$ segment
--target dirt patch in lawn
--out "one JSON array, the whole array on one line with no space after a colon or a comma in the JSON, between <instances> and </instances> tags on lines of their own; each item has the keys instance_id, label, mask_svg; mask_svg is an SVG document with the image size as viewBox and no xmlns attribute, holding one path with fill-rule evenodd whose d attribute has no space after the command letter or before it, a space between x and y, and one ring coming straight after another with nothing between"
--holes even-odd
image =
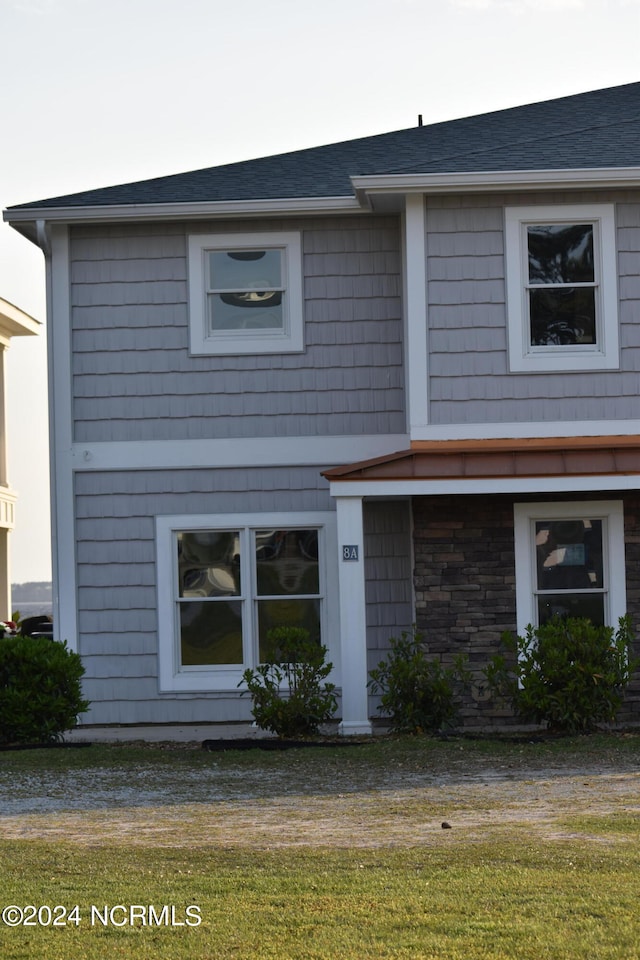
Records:
<instances>
[{"instance_id":1,"label":"dirt patch in lawn","mask_svg":"<svg viewBox=\"0 0 640 960\"><path fill-rule=\"evenodd\" d=\"M528 835L555 840L576 835L566 825L579 816L640 815L640 772L613 765L589 762L568 769L556 764L540 769L521 768L517 762L492 766L486 762L467 773L454 764L438 772L397 768L348 776L348 768L327 766L322 782L318 771L303 784L304 770L284 778L282 770L261 768L236 771L212 767L210 782L200 774L192 801L165 788L162 797L151 792L145 804L121 791L118 802L109 802L108 790L101 805L85 795L82 809L60 809L60 802L41 812L0 816L0 837L15 839L43 839L91 846L104 843L130 846L279 848L289 846L369 847L450 844L459 841L485 841L500 832L526 829ZM593 842L624 842L624 837L596 833L584 838ZM91 779L85 770L85 789L90 791ZM240 791L238 779L248 782Z\"/></svg>"}]
</instances>

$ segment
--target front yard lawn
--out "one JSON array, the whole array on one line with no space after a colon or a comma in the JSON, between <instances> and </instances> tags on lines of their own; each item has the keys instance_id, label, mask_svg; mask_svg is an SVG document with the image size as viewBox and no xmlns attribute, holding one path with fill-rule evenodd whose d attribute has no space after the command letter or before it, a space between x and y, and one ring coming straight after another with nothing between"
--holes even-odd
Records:
<instances>
[{"instance_id":1,"label":"front yard lawn","mask_svg":"<svg viewBox=\"0 0 640 960\"><path fill-rule=\"evenodd\" d=\"M52 907L30 915L33 926L0 924L0 954L4 960L98 960L105 958L328 960L382 958L452 960L639 958L640 839L639 736L633 734L530 743L392 738L348 749L210 754L189 747L95 746L87 749L30 751L0 754L0 907Z\"/></svg>"}]
</instances>

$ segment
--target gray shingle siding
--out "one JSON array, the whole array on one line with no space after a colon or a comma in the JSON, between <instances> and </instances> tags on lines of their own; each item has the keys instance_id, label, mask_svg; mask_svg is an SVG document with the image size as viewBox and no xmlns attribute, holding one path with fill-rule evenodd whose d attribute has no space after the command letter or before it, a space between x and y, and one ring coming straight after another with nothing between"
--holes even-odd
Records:
<instances>
[{"instance_id":1,"label":"gray shingle siding","mask_svg":"<svg viewBox=\"0 0 640 960\"><path fill-rule=\"evenodd\" d=\"M189 356L186 269L186 225L181 234L167 237L162 226L148 226L143 237L138 226L133 237L128 227L108 227L98 239L94 227L75 227L72 232L71 253L73 346L74 438L79 442L228 438L233 437L404 433L405 427L399 228L397 218L367 218L284 223L285 228L302 229L304 257L305 352L299 354L217 357ZM238 228L237 224L215 225L216 233ZM198 224L197 232L212 231L211 225Z\"/></svg>"},{"instance_id":2,"label":"gray shingle siding","mask_svg":"<svg viewBox=\"0 0 640 960\"><path fill-rule=\"evenodd\" d=\"M85 694L92 702L92 710L85 723L201 722L249 719L248 699L234 704L235 695L158 695L158 663L155 516L163 515L332 510L327 484L315 466L260 469L118 471L77 475L75 496L77 524L77 580L79 649L86 671L84 683ZM210 700L220 700L214 714Z\"/></svg>"},{"instance_id":3,"label":"gray shingle siding","mask_svg":"<svg viewBox=\"0 0 640 960\"><path fill-rule=\"evenodd\" d=\"M174 694L157 697L157 632L154 515L332 509L327 485L315 467L296 468L160 471L124 471L77 475L76 488L78 525L77 568L80 646L85 671L84 692L93 702L86 723L202 722L249 719L247 699L236 704L233 694ZM389 638L410 625L412 619L410 502L367 503L365 512L367 622L370 667L376 664L387 648ZM216 700L215 716L211 701Z\"/></svg>"},{"instance_id":4,"label":"gray shingle siding","mask_svg":"<svg viewBox=\"0 0 640 960\"><path fill-rule=\"evenodd\" d=\"M640 396L637 377L640 363L638 252L640 248L640 193L592 195L591 201L616 202L619 278L620 370L564 373L510 373L508 362L506 295L504 266L503 211L505 205L584 201L586 196L554 195L481 198L431 198L427 205L427 230L429 319L430 417L433 424L479 423L640 419Z\"/></svg>"},{"instance_id":5,"label":"gray shingle siding","mask_svg":"<svg viewBox=\"0 0 640 960\"><path fill-rule=\"evenodd\" d=\"M367 633L371 664L375 665L388 649L390 636L398 636L401 631L410 627L413 618L411 580L412 571L411 520L410 501L369 501L364 503L365 565L366 581Z\"/></svg>"}]
</instances>

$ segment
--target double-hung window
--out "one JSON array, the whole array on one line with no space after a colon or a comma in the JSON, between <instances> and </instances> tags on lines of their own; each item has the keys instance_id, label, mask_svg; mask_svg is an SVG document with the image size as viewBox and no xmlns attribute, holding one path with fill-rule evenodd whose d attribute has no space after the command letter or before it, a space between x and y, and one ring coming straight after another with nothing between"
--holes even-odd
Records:
<instances>
[{"instance_id":1,"label":"double-hung window","mask_svg":"<svg viewBox=\"0 0 640 960\"><path fill-rule=\"evenodd\" d=\"M265 657L269 629L280 626L304 627L312 639L331 647L335 631L329 625L333 617L327 599L336 565L327 563L328 555L335 561L335 514L279 514L275 515L226 515L218 517L162 517L157 519L160 632L161 690L235 689L246 667L255 667Z\"/></svg>"},{"instance_id":2,"label":"double-hung window","mask_svg":"<svg viewBox=\"0 0 640 960\"><path fill-rule=\"evenodd\" d=\"M612 204L506 208L505 228L510 369L514 371L540 371L618 368L618 324L614 212Z\"/></svg>"},{"instance_id":3,"label":"double-hung window","mask_svg":"<svg viewBox=\"0 0 640 960\"><path fill-rule=\"evenodd\" d=\"M192 354L225 354L294 352L303 350L302 269L300 234L293 232L284 233L197 235L189 236L189 282L190 348Z\"/></svg>"},{"instance_id":4,"label":"double-hung window","mask_svg":"<svg viewBox=\"0 0 640 960\"><path fill-rule=\"evenodd\" d=\"M566 503L551 502L515 504L514 511L518 629L521 634L529 624L536 626L544 624L555 615L563 617L586 617L596 624L615 625L619 617L626 613L623 508L621 501L586 501Z\"/></svg>"}]
</instances>

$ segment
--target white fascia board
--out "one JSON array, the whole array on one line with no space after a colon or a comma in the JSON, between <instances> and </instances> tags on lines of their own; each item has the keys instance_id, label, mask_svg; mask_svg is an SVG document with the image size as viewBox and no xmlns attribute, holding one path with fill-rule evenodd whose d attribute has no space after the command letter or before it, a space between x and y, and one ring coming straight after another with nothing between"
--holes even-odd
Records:
<instances>
[{"instance_id":1,"label":"white fascia board","mask_svg":"<svg viewBox=\"0 0 640 960\"><path fill-rule=\"evenodd\" d=\"M132 221L141 222L157 220L243 218L279 215L302 215L322 213L362 213L362 207L354 196L336 197L284 198L257 200L232 200L212 202L140 204L127 204L84 206L16 208L3 211L3 219L20 231L22 226L32 225L28 237L36 242L33 225L40 220L63 223L110 221Z\"/></svg>"},{"instance_id":2,"label":"white fascia board","mask_svg":"<svg viewBox=\"0 0 640 960\"><path fill-rule=\"evenodd\" d=\"M409 447L409 437L403 434L385 435L276 438L272 437L238 438L219 440L206 440L76 443L71 448L72 469L79 471L92 471L142 469L169 469L286 466L327 466L366 460L396 452Z\"/></svg>"},{"instance_id":3,"label":"white fascia board","mask_svg":"<svg viewBox=\"0 0 640 960\"><path fill-rule=\"evenodd\" d=\"M378 194L400 193L405 194L414 192L429 193L494 191L536 189L543 187L579 187L583 188L636 187L640 184L640 167L561 169L539 170L492 171L454 173L382 175L356 176L351 178L355 193L363 206L369 205L368 197Z\"/></svg>"},{"instance_id":4,"label":"white fascia board","mask_svg":"<svg viewBox=\"0 0 640 960\"><path fill-rule=\"evenodd\" d=\"M634 419L625 420L547 421L463 424L450 424L433 425L420 429L412 430L411 441L459 440L514 439L573 437L627 436L640 434L640 420Z\"/></svg>"},{"instance_id":5,"label":"white fascia board","mask_svg":"<svg viewBox=\"0 0 640 960\"><path fill-rule=\"evenodd\" d=\"M571 493L636 490L640 489L640 474L622 475L600 475L583 476L519 477L495 478L416 480L370 480L334 481L330 483L330 496L335 497L374 497L378 498L424 496L457 495L525 494L534 493Z\"/></svg>"}]
</instances>

